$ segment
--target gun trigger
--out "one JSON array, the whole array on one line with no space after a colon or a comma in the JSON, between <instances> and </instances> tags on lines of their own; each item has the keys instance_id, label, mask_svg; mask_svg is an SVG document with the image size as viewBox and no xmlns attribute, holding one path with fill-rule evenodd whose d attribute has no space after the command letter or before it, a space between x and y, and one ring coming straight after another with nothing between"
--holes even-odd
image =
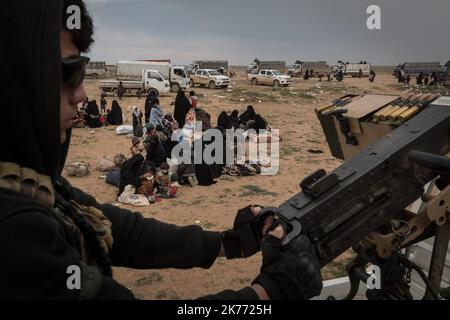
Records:
<instances>
[{"instance_id":1,"label":"gun trigger","mask_svg":"<svg viewBox=\"0 0 450 320\"><path fill-rule=\"evenodd\" d=\"M294 220L289 223L289 224L292 229L290 230L289 231L286 222L282 221L282 223L286 233L285 237L282 242L283 247L284 246L289 244L289 243L300 235L302 231L302 227L300 222L298 220Z\"/></svg>"}]
</instances>

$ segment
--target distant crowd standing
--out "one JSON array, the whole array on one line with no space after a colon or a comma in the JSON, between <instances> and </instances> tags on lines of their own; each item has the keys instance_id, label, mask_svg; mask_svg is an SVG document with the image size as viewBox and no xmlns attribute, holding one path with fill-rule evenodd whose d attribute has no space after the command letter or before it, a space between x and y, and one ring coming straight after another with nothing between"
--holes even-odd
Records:
<instances>
[{"instance_id":1,"label":"distant crowd standing","mask_svg":"<svg viewBox=\"0 0 450 320\"><path fill-rule=\"evenodd\" d=\"M426 73L420 72L416 77L416 85L434 86L438 85L440 86L444 85L445 81L445 73L441 72L432 72L430 76L428 73ZM411 82L411 75L407 74L407 76L404 71L405 70L398 70L395 75L398 81L398 83L403 83L409 86Z\"/></svg>"}]
</instances>

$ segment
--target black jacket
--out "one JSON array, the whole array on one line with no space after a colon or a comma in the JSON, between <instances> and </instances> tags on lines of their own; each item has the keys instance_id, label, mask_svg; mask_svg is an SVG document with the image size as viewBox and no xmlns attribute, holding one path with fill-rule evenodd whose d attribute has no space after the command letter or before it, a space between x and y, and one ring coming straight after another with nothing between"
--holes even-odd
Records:
<instances>
[{"instance_id":1,"label":"black jacket","mask_svg":"<svg viewBox=\"0 0 450 320\"><path fill-rule=\"evenodd\" d=\"M67 139L61 145L60 118L61 77L60 34L62 24L63 0L19 0L10 3L9 8L0 12L0 26L4 42L8 44L8 50L0 50L0 59L9 63L2 65L2 76L9 81L1 89L3 118L8 119L0 128L0 162L13 162L22 167L27 167L42 175L50 177L55 185L59 183L70 143L71 130L66 131ZM76 236L55 212L21 193L0 188L0 299L134 299L132 293L109 276L105 275L95 266L88 266L82 262ZM211 267L220 249L220 233L202 231L198 226L180 227L159 222L153 219L144 219L142 215L107 204L99 204L93 197L67 185L64 201L74 200L81 204L98 208L111 220L114 243L109 255L112 265L138 269ZM67 267L77 265L88 272L82 273L87 277L81 290L69 290L67 286ZM248 288L239 292L227 291L218 295L206 297L217 299L228 298L233 299L256 298L255 292ZM17 74L27 74L27 78L18 77ZM82 26L87 24L82 18Z\"/></svg>"},{"instance_id":2,"label":"black jacket","mask_svg":"<svg viewBox=\"0 0 450 320\"><path fill-rule=\"evenodd\" d=\"M0 188L0 255L2 259L0 266L0 299L78 299L83 292L76 290L68 290L66 285L67 277L67 267L71 265L80 265L80 256L75 237L65 225L49 210L21 194ZM141 269L149 269L172 268L185 269L197 267L208 268L214 263L220 249L220 233L204 231L198 226L180 227L145 218L140 214L106 204L100 204L92 197L73 187L70 194L79 204L97 207L111 220L114 242L110 255L113 266ZM133 293L110 277L101 276L101 286L95 295L88 298L96 299L134 299ZM257 299L255 292L248 288L236 292L228 290L215 295L203 297L203 299Z\"/></svg>"}]
</instances>

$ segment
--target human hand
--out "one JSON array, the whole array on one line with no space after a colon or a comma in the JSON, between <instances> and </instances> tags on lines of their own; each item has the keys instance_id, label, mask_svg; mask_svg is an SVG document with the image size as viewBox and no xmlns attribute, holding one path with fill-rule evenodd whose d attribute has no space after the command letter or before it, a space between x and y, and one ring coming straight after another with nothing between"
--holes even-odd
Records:
<instances>
[{"instance_id":1,"label":"human hand","mask_svg":"<svg viewBox=\"0 0 450 320\"><path fill-rule=\"evenodd\" d=\"M252 287L263 288L263 293L267 293L270 299L275 300L304 300L309 299L320 294L323 286L318 259L307 236L301 235L286 246L281 245L284 237L284 228L280 225L264 237L262 246L263 262L260 275L255 280Z\"/></svg>"},{"instance_id":2,"label":"human hand","mask_svg":"<svg viewBox=\"0 0 450 320\"><path fill-rule=\"evenodd\" d=\"M262 239L274 222L274 219L272 215L265 217L261 217L262 206L249 206L239 210L234 222L233 229L226 231L222 233L222 242L225 255L228 259L243 258L251 256L260 251Z\"/></svg>"}]
</instances>

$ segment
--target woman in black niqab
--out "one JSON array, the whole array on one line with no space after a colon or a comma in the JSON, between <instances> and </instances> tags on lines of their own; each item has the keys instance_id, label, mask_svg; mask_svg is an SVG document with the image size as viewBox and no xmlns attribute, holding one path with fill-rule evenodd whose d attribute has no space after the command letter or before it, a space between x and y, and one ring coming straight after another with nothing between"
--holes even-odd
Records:
<instances>
[{"instance_id":1,"label":"woman in black niqab","mask_svg":"<svg viewBox=\"0 0 450 320\"><path fill-rule=\"evenodd\" d=\"M111 110L107 117L107 120L108 124L113 125L122 125L123 123L123 117L122 110L117 100L113 100Z\"/></svg>"},{"instance_id":2,"label":"woman in black niqab","mask_svg":"<svg viewBox=\"0 0 450 320\"><path fill-rule=\"evenodd\" d=\"M100 113L99 108L96 101L94 100L89 102L86 111L88 115L88 119L87 123L90 128L98 128L102 126L101 122L100 121Z\"/></svg>"},{"instance_id":3,"label":"woman in black niqab","mask_svg":"<svg viewBox=\"0 0 450 320\"><path fill-rule=\"evenodd\" d=\"M255 120L256 114L256 113L252 105L250 105L246 108L248 109L241 115L239 117L240 122L245 124L246 123L251 120Z\"/></svg>"},{"instance_id":4,"label":"woman in black niqab","mask_svg":"<svg viewBox=\"0 0 450 320\"><path fill-rule=\"evenodd\" d=\"M176 97L175 103L174 116L174 117L178 124L180 129L184 128L187 113L188 113L191 108L191 105L188 98L185 95L184 91L180 89Z\"/></svg>"}]
</instances>

